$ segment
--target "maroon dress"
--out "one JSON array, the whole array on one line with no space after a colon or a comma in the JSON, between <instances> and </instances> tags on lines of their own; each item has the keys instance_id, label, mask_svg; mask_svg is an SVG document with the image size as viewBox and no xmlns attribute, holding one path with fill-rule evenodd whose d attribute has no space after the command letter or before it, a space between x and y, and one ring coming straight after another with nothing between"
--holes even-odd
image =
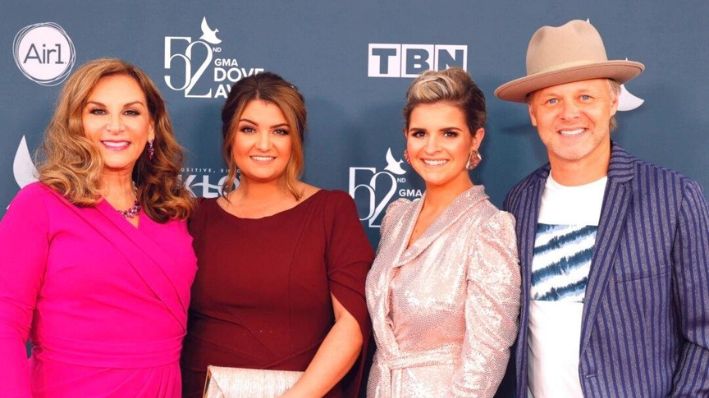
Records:
<instances>
[{"instance_id":1,"label":"maroon dress","mask_svg":"<svg viewBox=\"0 0 709 398\"><path fill-rule=\"evenodd\" d=\"M373 258L373 252L359 221L353 200L345 192L320 190L295 207L268 217L253 219L239 218L224 211L214 199L203 200L190 222L199 269L193 286L187 333L181 360L184 397L201 397L207 365L304 371L334 323L331 292L359 323L365 344L358 360L344 379L328 393L327 397L355 397L359 394L371 330L364 292L365 279Z\"/></svg>"}]
</instances>

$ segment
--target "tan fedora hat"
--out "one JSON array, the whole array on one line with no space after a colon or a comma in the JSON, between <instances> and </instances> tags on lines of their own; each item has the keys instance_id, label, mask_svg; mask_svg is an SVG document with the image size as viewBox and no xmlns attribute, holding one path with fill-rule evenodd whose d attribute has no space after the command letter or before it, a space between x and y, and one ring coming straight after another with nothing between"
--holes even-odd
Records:
<instances>
[{"instance_id":1,"label":"tan fedora hat","mask_svg":"<svg viewBox=\"0 0 709 398\"><path fill-rule=\"evenodd\" d=\"M527 76L510 81L498 87L494 93L500 99L517 102L525 102L528 94L537 90L555 85L590 79L607 78L623 83L639 75L644 69L644 65L638 62L625 60L608 60L603 42L599 33L588 21L573 20L559 27L543 26L534 33L528 46L526 62Z\"/></svg>"}]
</instances>

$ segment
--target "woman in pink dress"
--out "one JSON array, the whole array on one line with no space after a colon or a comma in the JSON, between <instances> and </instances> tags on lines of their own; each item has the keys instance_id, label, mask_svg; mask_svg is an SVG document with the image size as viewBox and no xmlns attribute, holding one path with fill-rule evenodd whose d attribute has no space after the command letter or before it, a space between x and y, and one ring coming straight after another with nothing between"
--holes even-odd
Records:
<instances>
[{"instance_id":1,"label":"woman in pink dress","mask_svg":"<svg viewBox=\"0 0 709 398\"><path fill-rule=\"evenodd\" d=\"M406 145L405 158L425 183L426 192L419 201L397 200L389 206L381 227L381 239L376 259L367 279L366 293L377 347L366 394L371 398L438 397L493 397L503 376L516 334L520 295L520 283L513 216L498 210L489 201L482 185L474 185L468 173L481 159L478 150L484 135L485 105L483 94L463 69L450 69L442 72L426 72L414 81L408 91L404 112Z\"/></svg>"},{"instance_id":2,"label":"woman in pink dress","mask_svg":"<svg viewBox=\"0 0 709 398\"><path fill-rule=\"evenodd\" d=\"M192 210L192 200L177 178L183 156L175 140L164 102L154 84L142 70L117 59L99 59L85 64L70 77L62 91L54 115L46 131L38 181L23 188L13 200L0 224L0 357L3 363L0 379L1 397L180 397L179 357L185 330L190 288L197 266L185 220ZM29 338L32 353L28 360L25 345Z\"/></svg>"}]
</instances>

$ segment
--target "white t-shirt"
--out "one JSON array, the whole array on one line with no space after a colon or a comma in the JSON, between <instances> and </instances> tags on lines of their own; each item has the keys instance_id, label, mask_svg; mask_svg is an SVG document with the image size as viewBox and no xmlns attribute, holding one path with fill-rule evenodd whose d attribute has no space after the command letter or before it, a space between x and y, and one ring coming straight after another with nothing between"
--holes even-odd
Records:
<instances>
[{"instance_id":1,"label":"white t-shirt","mask_svg":"<svg viewBox=\"0 0 709 398\"><path fill-rule=\"evenodd\" d=\"M528 377L530 392L535 398L560 397L567 398L583 397L578 372L582 315L586 288L607 177L579 186L564 186L554 181L550 175L546 182L542 198L534 246L534 255L532 263L532 283L529 313L528 366Z\"/></svg>"}]
</instances>

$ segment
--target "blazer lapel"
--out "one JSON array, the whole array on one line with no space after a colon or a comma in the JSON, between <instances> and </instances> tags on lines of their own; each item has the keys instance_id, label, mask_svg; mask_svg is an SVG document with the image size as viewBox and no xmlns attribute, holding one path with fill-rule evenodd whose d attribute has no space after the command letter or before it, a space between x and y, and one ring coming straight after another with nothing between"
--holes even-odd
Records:
<instances>
[{"instance_id":1,"label":"blazer lapel","mask_svg":"<svg viewBox=\"0 0 709 398\"><path fill-rule=\"evenodd\" d=\"M631 182L634 170L634 159L617 145L612 144L612 151L608 174L608 183L602 208L585 297L582 322L580 353L583 353L589 342L594 323L612 270L621 232L623 228L632 194Z\"/></svg>"},{"instance_id":2,"label":"blazer lapel","mask_svg":"<svg viewBox=\"0 0 709 398\"><path fill-rule=\"evenodd\" d=\"M460 194L437 218L410 247L406 248L411 233L420 213L425 197L421 198L411 218L407 227L403 246L400 250L394 265L396 267L401 266L411 261L417 257L429 246L447 229L456 221L466 213L465 210L476 205L481 201L488 199L483 186L478 185L471 188ZM465 207L461 208L460 204Z\"/></svg>"}]
</instances>

